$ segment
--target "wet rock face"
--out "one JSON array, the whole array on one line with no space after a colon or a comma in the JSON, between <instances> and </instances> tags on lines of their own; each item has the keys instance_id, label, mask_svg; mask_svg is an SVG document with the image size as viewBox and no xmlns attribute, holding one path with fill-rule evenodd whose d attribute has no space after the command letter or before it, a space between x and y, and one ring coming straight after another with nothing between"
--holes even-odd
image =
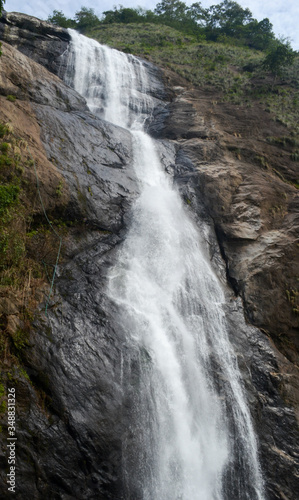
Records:
<instances>
[{"instance_id":1,"label":"wet rock face","mask_svg":"<svg viewBox=\"0 0 299 500\"><path fill-rule=\"evenodd\" d=\"M50 71L56 74L63 74L64 71L62 55L67 48L70 38L68 31L63 28L57 27L51 24L28 15L13 12L9 13L3 12L0 21L0 39L15 47L21 52L35 61L41 64Z\"/></svg>"},{"instance_id":2,"label":"wet rock face","mask_svg":"<svg viewBox=\"0 0 299 500\"><path fill-rule=\"evenodd\" d=\"M299 264L296 250L298 234L298 197L296 188L276 175L271 169L266 170L252 160L252 156L267 153L270 162L279 172L280 166L276 151L268 148L260 132L253 141L251 129L247 129L253 154L248 156L244 150L249 147L245 138L242 142L233 131L241 127L245 136L247 116L234 123L226 123L226 130L218 125L226 119L209 101L197 92L180 87L171 105L160 134L175 140L178 148L174 178L181 193L193 214L200 214L212 219L222 255L225 261L227 278L236 294L242 299L248 322L261 328L263 332L247 325L243 327L237 312L239 307L237 301L228 315L231 322L231 340L236 350L260 444L260 456L264 473L267 498L273 500L288 498L293 499L299 486L297 477L299 440L298 423L299 409L298 334L298 319L293 312L285 290L295 288ZM284 355L274 347L270 348L265 333L273 339ZM272 135L283 135L283 130L276 130L277 124L271 124L275 130ZM292 179L294 165L290 164L289 174ZM213 257L216 250L211 247Z\"/></svg>"},{"instance_id":3,"label":"wet rock face","mask_svg":"<svg viewBox=\"0 0 299 500\"><path fill-rule=\"evenodd\" d=\"M263 473L266 500L282 500L286 498L295 499L298 486L298 478L296 470L298 466L298 458L299 436L296 414L283 390L290 382L291 373L295 374L290 363L274 348L269 343L268 339L256 328L242 322L243 310L241 299L233 298L228 305L228 314L230 330L230 339L235 349L255 427L258 438L260 461ZM285 371L287 367L290 372L287 377ZM292 382L296 387L296 380L295 375Z\"/></svg>"},{"instance_id":4,"label":"wet rock face","mask_svg":"<svg viewBox=\"0 0 299 500\"><path fill-rule=\"evenodd\" d=\"M73 230L64 243L64 262L57 274L55 295L50 302L47 317L42 304L39 319L35 320L29 347L22 352L22 359L32 383L19 374L15 374L13 382L18 395L18 490L15 498L66 498L114 500L123 496L121 465L121 438L128 430L129 424L123 402L121 360L127 349L121 326L116 323L116 313L103 292L106 286L106 272L114 261L116 252L130 221L130 207L139 192L133 168L131 136L128 132L94 117L87 109L84 100L55 76L8 44L4 43L0 78L1 100L8 106L5 95L14 94L17 98L16 105L6 109L1 105L1 120L13 123L15 133L27 137L31 152L37 159L38 172L43 200L47 210L73 224ZM1 498L8 496L5 479L6 458L4 451L0 457L2 467ZM173 148L161 145L166 168L171 162ZM62 194L58 199L53 193L51 183L62 186ZM31 119L30 128L23 115L26 110Z\"/></svg>"},{"instance_id":5,"label":"wet rock face","mask_svg":"<svg viewBox=\"0 0 299 500\"><path fill-rule=\"evenodd\" d=\"M66 49L70 40L70 36L67 30L25 14L20 14L16 12L3 12L0 21L0 39L15 47L21 52L43 66L56 75L64 73L65 69L63 65L63 60L62 55Z\"/></svg>"},{"instance_id":6,"label":"wet rock face","mask_svg":"<svg viewBox=\"0 0 299 500\"><path fill-rule=\"evenodd\" d=\"M106 295L107 276L130 223L130 209L139 192L132 164L131 137L126 131L94 117L87 109L84 100L53 74L58 72L60 57L68 43L65 31L20 14L6 14L0 28L10 45L4 43L0 76L1 120L13 122L17 133L26 133L30 147L38 159L38 168L46 209L75 224L64 244L64 260L58 270L55 295L50 300L47 317L42 304L34 322L30 343L21 356L31 381L18 374L14 381L18 397L18 491L15 498L127 500L122 469L121 443L124 435L131 440L129 412L138 379L137 353L130 352L114 307ZM285 348L290 360L270 345L264 333L244 321L242 300L246 308L247 320L267 331L269 336L280 330L291 336L296 325L283 292L284 278L294 279L288 263L294 261L296 223L296 200L294 188L246 157L245 141L241 145L232 128L239 124L223 124L224 117L206 97L197 102L198 96L168 81L169 89L157 84L151 93L157 98L172 94L172 103L158 105L148 126L154 136L161 138L161 153L166 171L172 176L195 222L203 215L210 224L211 259L224 283L227 275L239 298L227 290L231 340L235 347L260 445L261 458L268 500L295 500L299 489L297 476L299 440L294 408L299 407L298 370L292 361L294 350ZM0 457L2 479L0 487L0 498L9 498L5 481L6 457L2 450ZM61 181L65 192L62 198L53 197L51 193ZM9 108L5 97L8 93L18 96L17 104ZM266 145L257 141L246 147L258 153ZM131 368L127 374L123 373L123 357ZM31 59L51 66L52 74ZM234 147L243 152L241 158L236 157ZM217 243L226 262L224 267ZM156 77L160 73L150 66Z\"/></svg>"},{"instance_id":7,"label":"wet rock face","mask_svg":"<svg viewBox=\"0 0 299 500\"><path fill-rule=\"evenodd\" d=\"M121 228L129 207L128 200L135 197L138 191L132 164L131 137L125 130L110 125L85 112L66 113L47 106L35 106L36 115L42 127L42 140L48 155L62 174L70 192L70 199L66 214L71 218L79 217L84 219L84 223L91 227L114 232Z\"/></svg>"},{"instance_id":8,"label":"wet rock face","mask_svg":"<svg viewBox=\"0 0 299 500\"><path fill-rule=\"evenodd\" d=\"M23 351L22 357L32 383L17 372L12 373L18 399L17 411L18 427L18 489L15 498L92 498L117 499L116 487L120 491L120 437L126 424L121 417L120 352L125 341L112 321L107 322L105 310L114 310L109 304L103 310L101 295L106 270L113 258L112 251L120 242L128 220L129 209L139 191L132 166L131 137L126 131L97 119L89 113L83 100L54 75L4 42L0 79L1 94L1 122L11 122L15 134L26 138L36 162L43 202L48 212L73 223L73 232L64 243L64 264L59 272L60 278L56 280L57 294L49 306L49 315L45 316L43 305L40 312L40 319L35 322L29 347ZM2 480L0 498L7 498L6 470L7 464L4 446L0 455ZM7 314L14 315L14 311L3 298L1 303ZM4 96L11 93L18 97L15 104L9 103ZM34 193L35 180L29 171L28 176ZM60 197L54 195L58 185L62 186ZM18 80L10 77L18 74Z\"/></svg>"},{"instance_id":9,"label":"wet rock face","mask_svg":"<svg viewBox=\"0 0 299 500\"><path fill-rule=\"evenodd\" d=\"M121 488L120 439L129 423L123 417L122 398L121 353L126 347L126 342L112 319L114 313L113 306L104 301L102 293L105 273L109 264L108 254L120 240L117 236L100 236L88 240L89 248L74 256L71 264L65 266L60 277L55 309L49 311L46 330L42 323L37 322L32 340L34 348L28 350L27 367L31 379L48 397L50 416L50 426L47 418L36 420L32 414L26 422L21 423L20 428L25 429L29 427L34 438L32 453L36 459L43 457L42 462L39 467L39 479L35 493L35 498L41 498L42 493L48 498L56 498L57 494L64 498L90 498L111 499L119 498ZM35 474L32 470L24 487L24 491L32 490L32 479ZM21 448L26 445L26 436L21 436ZM109 309L111 316L106 317Z\"/></svg>"},{"instance_id":10,"label":"wet rock face","mask_svg":"<svg viewBox=\"0 0 299 500\"><path fill-rule=\"evenodd\" d=\"M195 207L197 198L201 199L214 223L217 235L227 267L227 275L237 294L242 296L249 321L264 330L288 358L295 364L298 359L298 315L294 306L299 268L297 242L299 228L298 209L298 191L293 183L298 172L287 151L278 151L278 147L269 145L266 139L268 135L282 136L286 133L283 127L270 119L263 111L255 108L251 110L213 103L198 91L176 86L177 94L168 108L169 113L159 134L177 141L181 151L193 165L193 170L179 166L175 174L180 183L193 182L193 198ZM261 157L267 158L267 165L261 165ZM257 121L260 125L258 130L255 125Z\"/></svg>"}]
</instances>

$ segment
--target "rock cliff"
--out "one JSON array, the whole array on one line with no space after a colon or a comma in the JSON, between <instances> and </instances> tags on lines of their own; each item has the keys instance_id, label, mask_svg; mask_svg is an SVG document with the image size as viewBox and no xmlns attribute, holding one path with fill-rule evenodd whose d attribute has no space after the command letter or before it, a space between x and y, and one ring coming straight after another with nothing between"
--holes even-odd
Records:
<instances>
[{"instance_id":1,"label":"rock cliff","mask_svg":"<svg viewBox=\"0 0 299 500\"><path fill-rule=\"evenodd\" d=\"M92 116L83 99L60 80L65 70L63 54L70 38L66 31L25 15L5 14L0 23L0 36L3 41L0 74L0 122L10 124L15 134L27 142L37 168L42 200L49 216L64 221L67 227L63 240L63 254L55 282L55 293L50 300L47 317L44 313L45 296L35 313L28 342L19 353L19 367L5 354L2 361L2 381L17 388L17 498L126 499L123 484L121 457L121 437L129 432L130 390L127 401L123 401L121 355L126 352L131 359L132 371L128 386L132 386L139 372L133 353L127 353L128 347L112 305L104 292L105 276L130 222L130 207L139 192L132 165L132 149L130 133ZM287 144L283 149L269 142L266 138L287 136L287 130L259 108L244 108L217 101L217 95L210 96L168 71L161 72L151 66L156 99L167 98L156 110L148 127L152 135L160 137L165 168L174 179L195 221L204 216L210 226L211 260L219 266L221 279L227 278L231 340L235 346L259 440L268 500L295 499L298 488L298 454L299 450L298 415L299 393L298 362L298 307L296 303L298 271L298 192L294 184L298 178L298 163L291 161ZM5 446L1 453L2 477L1 498L9 498L5 477L7 465ZM34 192L36 180L31 163L23 173ZM0 311L7 319L0 335L7 335L8 316L17 316L17 311ZM44 215L41 206L35 209L34 218L39 221ZM6 444L5 420L1 440ZM174 165L171 160L173 150L177 157ZM12 95L17 98L14 102L6 98Z\"/></svg>"}]
</instances>

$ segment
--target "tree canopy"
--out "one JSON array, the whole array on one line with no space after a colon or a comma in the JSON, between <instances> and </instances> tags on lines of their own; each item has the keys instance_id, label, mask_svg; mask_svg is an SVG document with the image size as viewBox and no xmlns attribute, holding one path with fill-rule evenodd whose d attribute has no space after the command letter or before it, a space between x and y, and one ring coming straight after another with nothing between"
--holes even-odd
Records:
<instances>
[{"instance_id":1,"label":"tree canopy","mask_svg":"<svg viewBox=\"0 0 299 500\"><path fill-rule=\"evenodd\" d=\"M70 19L65 16L62 11L54 10L51 16L49 16L47 20L53 24L64 28L76 28L77 24L75 20Z\"/></svg>"},{"instance_id":2,"label":"tree canopy","mask_svg":"<svg viewBox=\"0 0 299 500\"><path fill-rule=\"evenodd\" d=\"M276 76L281 76L284 68L293 64L295 57L296 53L292 49L289 42L284 40L276 43L272 47L268 52L263 64L264 68L272 72Z\"/></svg>"},{"instance_id":3,"label":"tree canopy","mask_svg":"<svg viewBox=\"0 0 299 500\"><path fill-rule=\"evenodd\" d=\"M81 7L81 10L76 12L75 15L76 28L80 31L84 32L88 29L89 29L99 24L100 20L99 19L96 15L93 8Z\"/></svg>"},{"instance_id":4,"label":"tree canopy","mask_svg":"<svg viewBox=\"0 0 299 500\"><path fill-rule=\"evenodd\" d=\"M260 50L268 50L273 44L275 38L270 21L267 17L260 22L254 19L250 10L241 6L233 0L225 0L206 9L198 1L189 6L180 0L161 0L153 10L147 10L140 7L134 8L127 8L121 5L114 6L112 10L104 11L100 17L95 14L94 9L83 7L75 13L74 19L67 19L61 11L54 10L52 15L48 17L48 21L63 27L71 27L85 33L94 27L100 24L125 23L153 23L167 25L187 34L196 36L198 40L206 39L211 41L224 42L237 45L246 46Z\"/></svg>"}]
</instances>

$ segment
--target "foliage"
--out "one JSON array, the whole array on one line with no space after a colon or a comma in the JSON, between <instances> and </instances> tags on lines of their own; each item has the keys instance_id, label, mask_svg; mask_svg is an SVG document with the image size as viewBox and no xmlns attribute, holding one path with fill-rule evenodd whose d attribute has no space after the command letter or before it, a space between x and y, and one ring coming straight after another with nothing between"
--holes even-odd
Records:
<instances>
[{"instance_id":1,"label":"foliage","mask_svg":"<svg viewBox=\"0 0 299 500\"><path fill-rule=\"evenodd\" d=\"M190 7L180 0L163 0L156 5L153 11L140 8L126 8L121 5L110 10L103 12L101 19L96 16L93 9L82 7L80 11L76 12L74 20L66 19L62 12L56 10L47 20L64 27L74 27L84 33L98 25L116 24L149 23L169 26L187 35L193 35L199 40L207 39L213 41L223 42L238 45L248 46L260 50L264 50L269 47L274 38L271 24L267 18L259 22L253 18L249 9L244 9L236 2L229 0L225 0L219 4L206 9L202 7L201 2L195 2Z\"/></svg>"},{"instance_id":2,"label":"foliage","mask_svg":"<svg viewBox=\"0 0 299 500\"><path fill-rule=\"evenodd\" d=\"M81 10L76 12L74 19L66 18L62 11L54 10L52 14L48 17L47 21L55 25L65 28L75 28L84 34L88 28L89 29L100 23L99 18L94 14L94 9L85 7L81 7Z\"/></svg>"},{"instance_id":3,"label":"foliage","mask_svg":"<svg viewBox=\"0 0 299 500\"><path fill-rule=\"evenodd\" d=\"M2 12L5 1L6 0L0 0L0 15L1 13Z\"/></svg>"},{"instance_id":4,"label":"foliage","mask_svg":"<svg viewBox=\"0 0 299 500\"><path fill-rule=\"evenodd\" d=\"M19 186L13 184L10 184L6 185L0 185L0 216L3 216L8 207L13 204L18 200L19 188Z\"/></svg>"},{"instance_id":5,"label":"foliage","mask_svg":"<svg viewBox=\"0 0 299 500\"><path fill-rule=\"evenodd\" d=\"M100 25L86 33L100 42L147 59L160 66L171 69L198 87L204 88L215 93L217 100L228 101L247 106L251 106L256 102L262 104L266 110L270 112L273 118L280 121L298 134L298 118L299 96L298 90L299 70L299 58L295 56L294 65L284 68L284 73L278 85L274 86L272 79L262 64L266 54L261 51L229 44L229 41L225 43L211 42L203 40L199 41L195 35L186 35L168 26L151 23L142 23L120 24L111 23Z\"/></svg>"},{"instance_id":6,"label":"foliage","mask_svg":"<svg viewBox=\"0 0 299 500\"><path fill-rule=\"evenodd\" d=\"M11 95L7 95L6 99L10 101L11 102L15 102L16 100L16 96L9 94Z\"/></svg>"},{"instance_id":7,"label":"foliage","mask_svg":"<svg viewBox=\"0 0 299 500\"><path fill-rule=\"evenodd\" d=\"M12 135L10 126L6 124L0 123L0 136L2 139L0 143L0 249L0 286L8 285L14 282L18 275L24 273L24 268L19 269L19 266L23 267L25 255L24 225L26 216L25 215L26 211L24 195L24 186L22 179L23 163L21 149Z\"/></svg>"},{"instance_id":8,"label":"foliage","mask_svg":"<svg viewBox=\"0 0 299 500\"><path fill-rule=\"evenodd\" d=\"M75 28L77 23L73 20L68 18L64 15L62 11L54 10L51 16L48 17L47 21L50 22L55 25L65 28Z\"/></svg>"},{"instance_id":9,"label":"foliage","mask_svg":"<svg viewBox=\"0 0 299 500\"><path fill-rule=\"evenodd\" d=\"M53 267L57 259L57 236L53 234L52 223L56 228L56 234L66 234L68 221L62 220L63 228L60 220L52 220L55 212L47 213L52 218L50 225L45 219L37 193L35 172L33 168L34 162L28 148L27 142L22 138L15 135L13 128L9 123L0 123L0 296L6 298L8 304L13 304L13 309L9 313L9 306L0 314L0 365L2 370L12 365L17 366L17 371L26 377L20 366L22 362L22 351L28 346L29 334L37 305L42 301L47 293L47 282L52 280ZM52 196L63 196L63 183L59 182L56 191L52 187ZM0 385L0 415L1 413L1 383Z\"/></svg>"},{"instance_id":10,"label":"foliage","mask_svg":"<svg viewBox=\"0 0 299 500\"><path fill-rule=\"evenodd\" d=\"M118 9L115 5L113 10L103 12L104 20L102 21L106 24L119 23L136 23L144 21L149 11L145 11L140 8L135 9L133 8L125 8L120 5Z\"/></svg>"},{"instance_id":11,"label":"foliage","mask_svg":"<svg viewBox=\"0 0 299 500\"><path fill-rule=\"evenodd\" d=\"M243 27L253 21L252 15L249 9L243 9L240 5L233 1L228 0L224 0L223 2L217 5L212 5L209 9L209 14L207 24L208 28L215 32L216 35L218 29L223 31L223 33L229 36L233 36L238 35L241 33Z\"/></svg>"},{"instance_id":12,"label":"foliage","mask_svg":"<svg viewBox=\"0 0 299 500\"><path fill-rule=\"evenodd\" d=\"M171 20L184 21L187 15L188 7L184 3L179 0L163 0L157 4L154 11L158 16L162 16L166 20Z\"/></svg>"},{"instance_id":13,"label":"foliage","mask_svg":"<svg viewBox=\"0 0 299 500\"><path fill-rule=\"evenodd\" d=\"M95 15L94 10L95 9L85 7L81 7L81 10L76 12L75 14L76 30L77 28L80 32L85 33L87 29L88 29L92 28L100 23L99 18Z\"/></svg>"},{"instance_id":14,"label":"foliage","mask_svg":"<svg viewBox=\"0 0 299 500\"><path fill-rule=\"evenodd\" d=\"M41 209L36 197L35 182L35 175L32 166L32 160L25 141L14 136L12 128L9 124L0 123L0 287L11 287L16 291L24 288L24 284L30 275L30 281L45 279L45 268L52 266L56 259L57 253L57 239L49 229L48 224L44 227L44 217L40 215ZM55 192L57 196L62 196L63 185L60 181Z\"/></svg>"},{"instance_id":15,"label":"foliage","mask_svg":"<svg viewBox=\"0 0 299 500\"><path fill-rule=\"evenodd\" d=\"M5 0L0 0L0 15L1 17L1 13L3 9L3 6L5 2ZM1 41L0 44L0 57L2 53L1 48Z\"/></svg>"},{"instance_id":16,"label":"foliage","mask_svg":"<svg viewBox=\"0 0 299 500\"><path fill-rule=\"evenodd\" d=\"M294 62L296 54L292 49L290 45L289 41L285 42L279 42L273 45L269 51L263 63L264 68L271 71L275 76L281 76L283 71L285 67L291 66Z\"/></svg>"}]
</instances>

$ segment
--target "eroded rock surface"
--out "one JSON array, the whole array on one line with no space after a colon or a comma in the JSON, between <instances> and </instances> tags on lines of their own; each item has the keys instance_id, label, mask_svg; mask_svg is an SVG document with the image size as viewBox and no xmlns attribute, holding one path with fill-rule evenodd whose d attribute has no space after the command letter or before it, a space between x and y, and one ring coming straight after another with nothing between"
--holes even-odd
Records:
<instances>
[{"instance_id":1,"label":"eroded rock surface","mask_svg":"<svg viewBox=\"0 0 299 500\"><path fill-rule=\"evenodd\" d=\"M249 108L213 101L198 90L177 86L170 88L175 95L168 108L169 112L163 131L163 136L174 140L181 152L186 154L190 162L188 166L181 164L176 169L176 177L179 183L192 184L194 203L199 196L214 222L218 238L227 266L228 277L236 292L242 296L248 319L267 333L290 360L298 365L298 319L295 297L291 298L292 290L296 293L299 268L297 243L299 222L298 215L299 196L296 184L299 172L299 163L291 160L290 153L291 148L269 144L268 138L287 136L287 130L261 109ZM166 73L168 81L173 76Z\"/></svg>"},{"instance_id":2,"label":"eroded rock surface","mask_svg":"<svg viewBox=\"0 0 299 500\"><path fill-rule=\"evenodd\" d=\"M246 382L246 370L250 370L252 377L247 388L250 394L253 385L257 392L251 402L261 446L263 468L267 471L267 492L270 499L293 498L298 486L297 467L298 463L299 374L298 365L298 317L295 300L299 268L298 239L299 225L298 208L299 196L295 185L298 174L298 164L290 159L290 151L269 145L267 141L268 136L280 137L286 135L285 128L271 120L263 110L250 110L231 105L218 103L197 90L183 86L183 81L166 72L166 80L175 84L169 91L174 93L162 135L175 141L177 148L177 162L174 168L176 182L189 207L197 213L206 213L212 218L221 252L226 264L227 278L235 292L243 301L247 322L260 327L260 332L249 328L243 337L239 334L237 325L232 329L231 338L234 344L239 346L241 368ZM263 338L263 333L279 348L271 352ZM245 335L251 347L240 344ZM290 474L285 481L286 468Z\"/></svg>"},{"instance_id":3,"label":"eroded rock surface","mask_svg":"<svg viewBox=\"0 0 299 500\"><path fill-rule=\"evenodd\" d=\"M12 13L2 12L0 23L0 39L15 47L21 52L35 61L41 64L53 73L58 74L64 71L62 55L67 48L70 40L70 36L67 30L38 19L34 17L19 13L11 12Z\"/></svg>"},{"instance_id":4,"label":"eroded rock surface","mask_svg":"<svg viewBox=\"0 0 299 500\"><path fill-rule=\"evenodd\" d=\"M44 314L45 300L35 318L29 346L22 351L22 361L32 382L15 372L14 381L18 396L18 488L15 498L42 498L126 500L123 485L121 457L121 439L125 435L130 439L129 411L138 375L138 352L130 352L114 307L105 294L106 276L130 223L130 208L139 191L132 165L132 149L130 133L92 116L83 99L38 63L45 63L52 72L57 74L61 55L67 48L66 33L27 16L23 31L20 14L7 14L0 28L2 35L11 45L3 44L0 78L1 121L12 123L15 133L26 138L38 167L42 195L47 211L73 223L64 244L64 259L58 270L55 294L49 303L48 316ZM297 191L292 183L296 177L296 164L289 161L288 150L279 151L266 142L266 136L287 134L282 126L265 117L263 125L257 112L218 103L173 75L167 74L167 92L159 85L152 90L156 98L169 96L170 104L157 106L148 130L160 140L165 170L173 177L194 220L204 217L209 224L211 261L220 266L219 277L224 282L226 274L233 289L227 289L231 340L236 350L261 448L261 460L264 473L268 500L296 499L298 488L298 458L299 442L295 411L299 402L296 329L298 325L288 295L296 286L298 224ZM1 498L8 498L5 477L7 463L4 448L0 457L2 473ZM123 400L124 374L122 369L123 355L130 366L127 381L127 398ZM41 32L41 53L31 43L30 33ZM4 299L0 305L9 308L12 317L17 312ZM35 186L34 174L29 169L25 176ZM52 53L56 62L49 68L47 53ZM11 93L19 99L14 103L5 100ZM56 192L58 185L62 187L59 197ZM243 304L248 322L243 319ZM37 62L26 58L26 52Z\"/></svg>"}]
</instances>

